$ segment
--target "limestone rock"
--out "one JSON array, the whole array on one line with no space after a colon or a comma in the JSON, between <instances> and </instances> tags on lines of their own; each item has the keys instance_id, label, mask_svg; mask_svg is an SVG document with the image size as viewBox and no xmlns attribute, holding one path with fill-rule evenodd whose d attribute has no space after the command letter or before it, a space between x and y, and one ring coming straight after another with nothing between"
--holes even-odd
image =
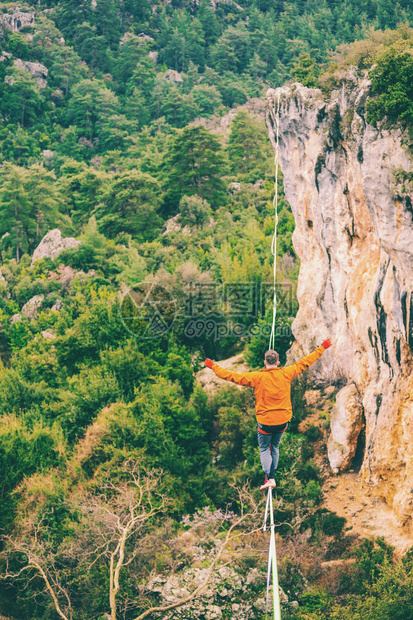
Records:
<instances>
[{"instance_id":1,"label":"limestone rock","mask_svg":"<svg viewBox=\"0 0 413 620\"><path fill-rule=\"evenodd\" d=\"M321 91L295 84L268 91L266 99L268 129L274 147L276 111L280 100L280 162L284 177L285 192L294 214L296 226L292 241L301 264L297 292L299 310L292 327L296 341L291 352L292 360L308 353L328 335L334 344L307 373L317 385L354 385L358 391L365 419L365 446L361 474L371 485L372 491L385 498L399 520L413 527L410 490L413 477L413 426L412 421L413 366L413 224L411 209L413 191L402 180L413 172L413 164L406 145L410 143L409 135L400 129L374 128L366 122L366 100L371 89L367 76L358 77L351 69L327 101Z\"/></svg>"},{"instance_id":2,"label":"limestone rock","mask_svg":"<svg viewBox=\"0 0 413 620\"><path fill-rule=\"evenodd\" d=\"M181 230L182 226L179 222L179 214L176 215L168 219L165 224L165 228L163 232L163 235L169 234L172 232L178 232Z\"/></svg>"},{"instance_id":3,"label":"limestone rock","mask_svg":"<svg viewBox=\"0 0 413 620\"><path fill-rule=\"evenodd\" d=\"M64 288L68 288L69 285L76 276L78 272L70 266L61 264L55 272L49 272L49 280L55 280L61 283ZM60 307L53 308L52 309L60 310ZM59 299L55 304L58 304Z\"/></svg>"},{"instance_id":4,"label":"limestone rock","mask_svg":"<svg viewBox=\"0 0 413 620\"><path fill-rule=\"evenodd\" d=\"M148 56L150 58L153 60L154 64L157 64L159 53L160 52L154 51L149 51Z\"/></svg>"},{"instance_id":5,"label":"limestone rock","mask_svg":"<svg viewBox=\"0 0 413 620\"><path fill-rule=\"evenodd\" d=\"M205 616L206 620L218 620L222 618L222 612L220 608L216 605L211 605L206 608L206 611Z\"/></svg>"},{"instance_id":6,"label":"limestone rock","mask_svg":"<svg viewBox=\"0 0 413 620\"><path fill-rule=\"evenodd\" d=\"M280 603L284 605L288 604L289 600L287 595L279 585L279 595Z\"/></svg>"},{"instance_id":7,"label":"limestone rock","mask_svg":"<svg viewBox=\"0 0 413 620\"><path fill-rule=\"evenodd\" d=\"M37 295L33 297L22 307L21 312L22 315L29 319L36 319L39 311L43 303L44 299L44 295L43 294Z\"/></svg>"},{"instance_id":8,"label":"limestone rock","mask_svg":"<svg viewBox=\"0 0 413 620\"><path fill-rule=\"evenodd\" d=\"M144 33L139 33L141 34L137 35L139 39L143 40L146 43L154 43L155 41L155 39L149 35L148 35Z\"/></svg>"},{"instance_id":9,"label":"limestone rock","mask_svg":"<svg viewBox=\"0 0 413 620\"><path fill-rule=\"evenodd\" d=\"M52 311L60 311L63 306L63 302L59 299L57 299L55 303L51 308Z\"/></svg>"},{"instance_id":10,"label":"limestone rock","mask_svg":"<svg viewBox=\"0 0 413 620\"><path fill-rule=\"evenodd\" d=\"M197 620L219 620L223 617L231 617L240 620L254 620L257 616L257 611L265 611L265 598L252 604L241 599L240 593L247 593L249 599L251 594L251 585L260 582L265 584L265 573L260 573L255 568L253 578L247 582L246 575L241 575L231 567L223 566L213 573L208 584L200 593L199 597L165 615L165 620L175 620L179 618ZM208 568L195 568L191 567L167 576L154 575L145 585L146 591L157 595L162 603L172 604L188 596L193 589L204 584L208 576ZM202 564L208 556L203 555ZM240 602L234 603L234 599Z\"/></svg>"},{"instance_id":11,"label":"limestone rock","mask_svg":"<svg viewBox=\"0 0 413 620\"><path fill-rule=\"evenodd\" d=\"M51 330L46 330L42 331L42 337L48 340L52 340L56 338L56 334Z\"/></svg>"},{"instance_id":12,"label":"limestone rock","mask_svg":"<svg viewBox=\"0 0 413 620\"><path fill-rule=\"evenodd\" d=\"M164 74L164 78L175 83L179 83L183 82L183 78L179 72L172 69L168 69Z\"/></svg>"},{"instance_id":13,"label":"limestone rock","mask_svg":"<svg viewBox=\"0 0 413 620\"><path fill-rule=\"evenodd\" d=\"M254 568L250 570L249 569L246 579L246 585L249 586L254 585L260 583L261 579L261 577L257 569L258 568Z\"/></svg>"},{"instance_id":14,"label":"limestone rock","mask_svg":"<svg viewBox=\"0 0 413 620\"><path fill-rule=\"evenodd\" d=\"M303 399L305 403L308 407L312 407L314 408L318 406L316 405L319 405L321 398L321 391L319 390L315 390L311 389L313 390L306 390L303 396Z\"/></svg>"},{"instance_id":15,"label":"limestone rock","mask_svg":"<svg viewBox=\"0 0 413 620\"><path fill-rule=\"evenodd\" d=\"M165 224L165 228L162 234L165 235L170 234L174 232L182 232L182 234L191 235L191 229L187 226L182 226L180 219L180 213L167 220Z\"/></svg>"},{"instance_id":16,"label":"limestone rock","mask_svg":"<svg viewBox=\"0 0 413 620\"><path fill-rule=\"evenodd\" d=\"M24 61L20 59L15 59L13 62L14 66L25 69L30 72L30 73L35 79L40 88L45 89L47 84L48 70L42 63L34 62ZM13 79L7 81L12 84ZM11 77L10 75L5 77Z\"/></svg>"},{"instance_id":17,"label":"limestone rock","mask_svg":"<svg viewBox=\"0 0 413 620\"><path fill-rule=\"evenodd\" d=\"M75 248L79 246L81 242L72 237L62 238L61 231L58 229L54 229L46 234L34 252L31 265L33 265L35 261L48 257L54 259L64 250L71 248Z\"/></svg>"},{"instance_id":18,"label":"limestone rock","mask_svg":"<svg viewBox=\"0 0 413 620\"><path fill-rule=\"evenodd\" d=\"M245 9L235 2L235 0L211 0L211 6L214 11L216 10L216 6L219 4L226 4L231 6L239 10L239 11L243 11Z\"/></svg>"},{"instance_id":19,"label":"limestone rock","mask_svg":"<svg viewBox=\"0 0 413 620\"><path fill-rule=\"evenodd\" d=\"M253 604L253 608L258 612L262 614L265 614L267 609L267 603L266 598L259 598L255 600Z\"/></svg>"},{"instance_id":20,"label":"limestone rock","mask_svg":"<svg viewBox=\"0 0 413 620\"><path fill-rule=\"evenodd\" d=\"M41 156L47 161L49 162L50 161L56 157L56 152L49 149L46 149L41 152Z\"/></svg>"},{"instance_id":21,"label":"limestone rock","mask_svg":"<svg viewBox=\"0 0 413 620\"><path fill-rule=\"evenodd\" d=\"M358 390L354 384L348 384L337 393L335 405L332 412L331 419L331 434L328 443L328 457L332 468L335 473L346 470L350 465L356 451L359 434L363 427L364 413Z\"/></svg>"},{"instance_id":22,"label":"limestone rock","mask_svg":"<svg viewBox=\"0 0 413 620\"><path fill-rule=\"evenodd\" d=\"M169 577L161 591L162 597L167 603L174 603L182 599L187 597L190 593L185 587L181 587L178 577L174 575Z\"/></svg>"},{"instance_id":23,"label":"limestone rock","mask_svg":"<svg viewBox=\"0 0 413 620\"><path fill-rule=\"evenodd\" d=\"M0 285L7 285L7 282L4 276L1 271L0 269Z\"/></svg>"},{"instance_id":24,"label":"limestone rock","mask_svg":"<svg viewBox=\"0 0 413 620\"><path fill-rule=\"evenodd\" d=\"M6 29L10 30L16 33L20 32L21 29L26 27L33 26L35 21L35 12L23 12L18 9L14 9L12 14L5 13L0 16L0 24L4 25Z\"/></svg>"},{"instance_id":25,"label":"limestone rock","mask_svg":"<svg viewBox=\"0 0 413 620\"><path fill-rule=\"evenodd\" d=\"M17 322L20 322L22 319L22 315L19 313L15 313L17 314L12 315L11 319L11 323L14 324Z\"/></svg>"},{"instance_id":26,"label":"limestone rock","mask_svg":"<svg viewBox=\"0 0 413 620\"><path fill-rule=\"evenodd\" d=\"M197 373L196 377L197 381L207 392L212 393L224 385L221 378L220 380L211 369L205 367ZM225 369L237 372L247 372L249 369L245 363L242 353L225 360L215 362ZM242 390L242 386L236 386Z\"/></svg>"},{"instance_id":27,"label":"limestone rock","mask_svg":"<svg viewBox=\"0 0 413 620\"><path fill-rule=\"evenodd\" d=\"M234 194L240 191L241 189L241 183L237 182L231 182L228 186L228 191L232 194Z\"/></svg>"}]
</instances>

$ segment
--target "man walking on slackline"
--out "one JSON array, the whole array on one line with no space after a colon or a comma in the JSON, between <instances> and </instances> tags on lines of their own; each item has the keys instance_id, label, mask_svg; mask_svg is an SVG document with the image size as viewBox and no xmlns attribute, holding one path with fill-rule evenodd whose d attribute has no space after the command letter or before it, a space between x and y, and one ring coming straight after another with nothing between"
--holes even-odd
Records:
<instances>
[{"instance_id":1,"label":"man walking on slackline","mask_svg":"<svg viewBox=\"0 0 413 620\"><path fill-rule=\"evenodd\" d=\"M256 401L255 405L258 427L257 431L262 467L267 479L260 489L274 488L276 485L274 477L278 465L279 451L279 444L292 416L292 408L290 392L292 380L319 359L326 349L333 345L328 338L313 352L292 365L279 368L279 354L273 350L268 350L265 354L264 362L265 368L259 371L240 373L229 371L219 366L210 359L205 359L205 365L213 370L218 377L237 384L254 388Z\"/></svg>"}]
</instances>

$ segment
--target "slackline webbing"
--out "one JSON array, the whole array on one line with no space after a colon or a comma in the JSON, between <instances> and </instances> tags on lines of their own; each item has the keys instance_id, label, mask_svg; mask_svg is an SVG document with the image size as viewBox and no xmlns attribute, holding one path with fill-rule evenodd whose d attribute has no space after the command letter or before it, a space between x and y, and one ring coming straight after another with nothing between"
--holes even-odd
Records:
<instances>
[{"instance_id":1,"label":"slackline webbing","mask_svg":"<svg viewBox=\"0 0 413 620\"><path fill-rule=\"evenodd\" d=\"M273 616L274 620L281 620L278 579L277 564L275 537L275 529L273 503L272 492L272 488L268 489L264 521L263 531L267 531L267 526L268 516L270 516L270 542L268 559L267 582L266 605L266 618L268 618L268 611L271 585L272 585L273 603Z\"/></svg>"},{"instance_id":2,"label":"slackline webbing","mask_svg":"<svg viewBox=\"0 0 413 620\"><path fill-rule=\"evenodd\" d=\"M274 232L271 247L271 252L273 256L273 306L272 327L269 342L269 349L275 349L275 331L277 307L276 277L277 265L277 237L278 215L278 179L279 157L279 136L280 114L280 93L278 89L277 104L277 109L275 117L275 128L276 140L275 157L274 161L275 167L274 196L273 200L274 216Z\"/></svg>"}]
</instances>

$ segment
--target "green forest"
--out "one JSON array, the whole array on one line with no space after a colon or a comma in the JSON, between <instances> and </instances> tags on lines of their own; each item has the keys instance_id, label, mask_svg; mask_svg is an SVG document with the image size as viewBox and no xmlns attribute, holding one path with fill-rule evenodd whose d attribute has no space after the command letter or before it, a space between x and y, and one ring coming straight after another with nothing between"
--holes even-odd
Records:
<instances>
[{"instance_id":1,"label":"green forest","mask_svg":"<svg viewBox=\"0 0 413 620\"><path fill-rule=\"evenodd\" d=\"M11 620L188 618L265 618L265 610L256 602L265 597L267 541L260 531L265 500L258 490L262 475L257 448L253 394L225 385L210 393L195 380L206 356L218 360L242 353L250 368L259 368L268 342L271 307L274 159L266 128L263 101L265 90L294 80L329 93L350 65L369 72L373 91L367 105L369 122L413 126L413 5L407 0L318 0L122 0L46 0L41 3L1 3L0 38L0 615ZM277 482L277 538L283 620L402 620L413 619L413 556L408 553L400 560L383 540L362 540L347 533L345 520L321 507L324 472L313 457L326 452L324 433L311 424L303 435L297 427L314 410L304 402L305 380L296 382L293 397L295 416L282 445ZM275 344L283 363L292 341L290 326L297 309L296 288L299 266L292 244L294 221L279 175L277 269L279 303ZM203 574L216 581L216 596L194 598L170 613L160 584L185 576L180 601L195 591ZM45 235L57 229L73 242L56 256L32 256ZM320 564L342 560L327 576ZM321 410L327 434L330 401Z\"/></svg>"}]
</instances>

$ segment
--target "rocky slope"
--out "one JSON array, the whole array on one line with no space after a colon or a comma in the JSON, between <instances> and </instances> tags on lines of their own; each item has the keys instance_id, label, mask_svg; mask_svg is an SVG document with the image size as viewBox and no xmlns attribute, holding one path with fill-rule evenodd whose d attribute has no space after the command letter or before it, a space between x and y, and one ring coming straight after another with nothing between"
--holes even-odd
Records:
<instances>
[{"instance_id":1,"label":"rocky slope","mask_svg":"<svg viewBox=\"0 0 413 620\"><path fill-rule=\"evenodd\" d=\"M340 388L332 415L328 454L333 472L345 471L360 460L362 477L373 487L375 493L391 506L400 524L413 531L412 516L413 494L413 310L412 292L413 278L413 248L412 197L407 183L402 181L412 169L407 136L400 130L389 131L372 127L366 121L365 104L371 87L368 79L350 71L339 89L333 92L329 101L324 99L321 91L296 84L268 91L266 99L270 136L273 142L278 100L280 108L280 161L284 176L285 190L296 220L294 243L301 265L298 288L299 311L293 325L296 342L292 354L296 356L306 352L328 335L335 343L312 373L314 378L320 385L333 383Z\"/></svg>"}]
</instances>

